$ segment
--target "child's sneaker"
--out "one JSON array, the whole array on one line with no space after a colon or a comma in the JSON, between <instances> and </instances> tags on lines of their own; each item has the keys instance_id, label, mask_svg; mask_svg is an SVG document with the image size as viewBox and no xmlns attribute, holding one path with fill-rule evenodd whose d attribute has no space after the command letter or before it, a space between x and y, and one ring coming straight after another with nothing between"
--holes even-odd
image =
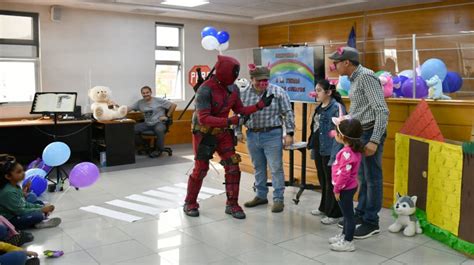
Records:
<instances>
[{"instance_id":1,"label":"child's sneaker","mask_svg":"<svg viewBox=\"0 0 474 265\"><path fill-rule=\"evenodd\" d=\"M317 216L324 216L325 214L317 209L313 210L311 212L312 215Z\"/></svg>"},{"instance_id":2,"label":"child's sneaker","mask_svg":"<svg viewBox=\"0 0 474 265\"><path fill-rule=\"evenodd\" d=\"M56 217L54 218L48 219L41 222L35 225L35 228L39 229L46 228L58 227L62 220L60 218Z\"/></svg>"},{"instance_id":3,"label":"child's sneaker","mask_svg":"<svg viewBox=\"0 0 474 265\"><path fill-rule=\"evenodd\" d=\"M338 223L339 219L340 218L333 218L329 217L325 216L327 217L322 218L321 221L322 224L329 225Z\"/></svg>"},{"instance_id":4,"label":"child's sneaker","mask_svg":"<svg viewBox=\"0 0 474 265\"><path fill-rule=\"evenodd\" d=\"M343 252L350 252L355 251L355 247L353 241L350 241L342 240L335 243L331 244L330 249L334 251Z\"/></svg>"},{"instance_id":5,"label":"child's sneaker","mask_svg":"<svg viewBox=\"0 0 474 265\"><path fill-rule=\"evenodd\" d=\"M339 234L338 234L330 238L329 238L328 242L330 243L328 244L333 244L338 242L344 239L344 235L341 233Z\"/></svg>"}]
</instances>

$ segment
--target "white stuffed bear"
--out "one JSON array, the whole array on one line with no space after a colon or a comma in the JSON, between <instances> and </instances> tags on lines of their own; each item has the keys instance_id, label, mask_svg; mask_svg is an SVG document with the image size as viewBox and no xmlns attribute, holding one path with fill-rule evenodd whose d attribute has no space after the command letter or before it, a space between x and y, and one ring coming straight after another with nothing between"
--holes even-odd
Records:
<instances>
[{"instance_id":1,"label":"white stuffed bear","mask_svg":"<svg viewBox=\"0 0 474 265\"><path fill-rule=\"evenodd\" d=\"M415 215L416 209L416 204L417 196L402 196L397 192L397 200L393 208L398 217L394 223L388 227L389 231L394 233L398 232L403 229L403 234L406 236L413 236L416 234L421 234L422 230L420 224Z\"/></svg>"},{"instance_id":2,"label":"white stuffed bear","mask_svg":"<svg viewBox=\"0 0 474 265\"><path fill-rule=\"evenodd\" d=\"M89 96L94 103L91 106L91 111L92 109L93 116L96 120L103 121L118 119L125 117L127 113L127 106L119 106L118 108L114 106L112 109L109 109L108 104L111 98L111 92L110 88L103 86L95 86L89 90Z\"/></svg>"}]
</instances>

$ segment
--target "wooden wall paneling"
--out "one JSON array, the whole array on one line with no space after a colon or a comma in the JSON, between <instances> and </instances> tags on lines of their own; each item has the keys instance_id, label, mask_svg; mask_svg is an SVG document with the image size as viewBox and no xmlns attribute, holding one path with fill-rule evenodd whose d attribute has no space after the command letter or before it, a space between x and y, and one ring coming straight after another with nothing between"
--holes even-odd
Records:
<instances>
[{"instance_id":1,"label":"wooden wall paneling","mask_svg":"<svg viewBox=\"0 0 474 265\"><path fill-rule=\"evenodd\" d=\"M279 24L263 26L259 26L259 46L271 46L283 44L289 42L289 27L288 23L279 23Z\"/></svg>"}]
</instances>

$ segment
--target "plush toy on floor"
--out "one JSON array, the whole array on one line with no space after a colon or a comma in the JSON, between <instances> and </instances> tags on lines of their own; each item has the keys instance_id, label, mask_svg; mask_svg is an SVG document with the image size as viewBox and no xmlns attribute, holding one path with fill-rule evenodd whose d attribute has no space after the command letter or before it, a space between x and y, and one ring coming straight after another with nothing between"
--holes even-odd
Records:
<instances>
[{"instance_id":1,"label":"plush toy on floor","mask_svg":"<svg viewBox=\"0 0 474 265\"><path fill-rule=\"evenodd\" d=\"M96 120L103 121L118 119L125 117L127 113L127 106L118 106L114 105L110 110L109 106L109 102L111 102L111 92L110 88L103 86L95 86L89 90L89 96L94 103L90 106L93 113L93 116Z\"/></svg>"},{"instance_id":2,"label":"plush toy on floor","mask_svg":"<svg viewBox=\"0 0 474 265\"><path fill-rule=\"evenodd\" d=\"M395 233L401 231L403 228L403 234L406 236L413 236L416 234L421 234L422 230L418 221L415 215L416 209L416 204L417 196L402 196L397 192L397 200L393 208L397 216L396 222L388 227L388 231Z\"/></svg>"},{"instance_id":3,"label":"plush toy on floor","mask_svg":"<svg viewBox=\"0 0 474 265\"><path fill-rule=\"evenodd\" d=\"M443 92L442 83L444 82L437 76L439 75L435 75L425 82L429 87L429 94L428 98L433 99L440 99L447 100L451 99L451 97L444 95Z\"/></svg>"}]
</instances>

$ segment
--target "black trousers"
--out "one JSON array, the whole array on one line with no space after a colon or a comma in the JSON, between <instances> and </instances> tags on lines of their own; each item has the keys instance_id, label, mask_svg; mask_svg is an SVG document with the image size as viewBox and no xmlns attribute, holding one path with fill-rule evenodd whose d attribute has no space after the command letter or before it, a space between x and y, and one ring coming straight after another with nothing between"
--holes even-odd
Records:
<instances>
[{"instance_id":1,"label":"black trousers","mask_svg":"<svg viewBox=\"0 0 474 265\"><path fill-rule=\"evenodd\" d=\"M318 143L315 146L315 163L317 170L318 180L321 186L322 192L320 205L318 210L322 212L327 216L333 218L338 218L342 217L342 213L337 201L336 200L333 191L332 179L331 168L328 164L331 156L321 156L319 153L319 148L316 146L319 145L319 141L314 141Z\"/></svg>"},{"instance_id":2,"label":"black trousers","mask_svg":"<svg viewBox=\"0 0 474 265\"><path fill-rule=\"evenodd\" d=\"M343 233L345 237L343 238L347 241L352 241L353 239L356 224L355 223L355 219L353 205L353 199L355 194L357 190L357 188L353 188L355 189L347 190L342 190L340 193L340 198L339 205L342 211L344 218Z\"/></svg>"}]
</instances>

